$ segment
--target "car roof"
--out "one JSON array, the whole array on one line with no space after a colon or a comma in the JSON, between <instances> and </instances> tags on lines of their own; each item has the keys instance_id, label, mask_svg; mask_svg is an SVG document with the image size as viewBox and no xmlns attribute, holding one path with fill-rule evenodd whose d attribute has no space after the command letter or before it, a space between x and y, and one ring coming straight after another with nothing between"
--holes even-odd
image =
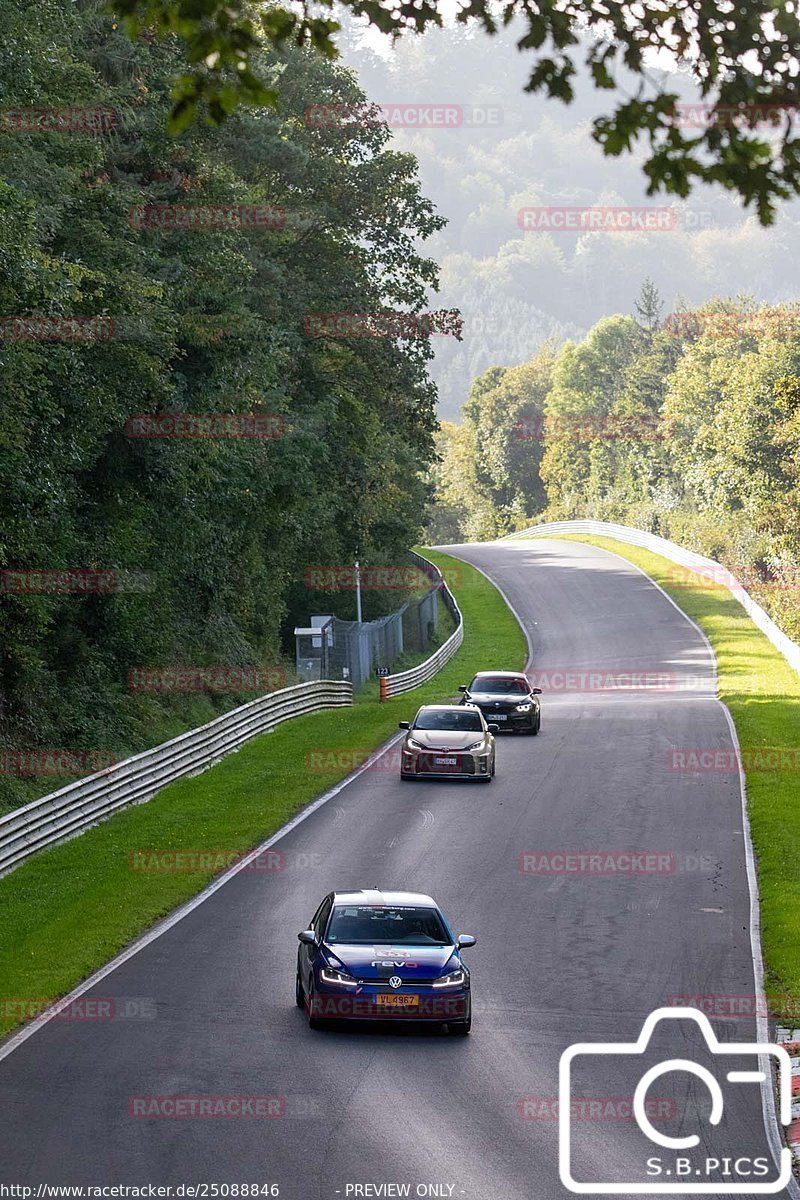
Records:
<instances>
[{"instance_id":1,"label":"car roof","mask_svg":"<svg viewBox=\"0 0 800 1200\"><path fill-rule=\"evenodd\" d=\"M429 895L400 891L385 891L374 889L363 889L358 891L338 892L333 893L333 901L334 905L344 904L385 906L389 907L412 906L438 908L434 900Z\"/></svg>"},{"instance_id":2,"label":"car roof","mask_svg":"<svg viewBox=\"0 0 800 1200\"><path fill-rule=\"evenodd\" d=\"M517 671L517 672L512 671L500 670L495 671L488 670L475 673L473 678L494 677L521 679L526 679L524 672Z\"/></svg>"},{"instance_id":3,"label":"car roof","mask_svg":"<svg viewBox=\"0 0 800 1200\"><path fill-rule=\"evenodd\" d=\"M418 712L429 711L459 712L463 711L463 706L455 703L451 704L429 704L420 706Z\"/></svg>"}]
</instances>

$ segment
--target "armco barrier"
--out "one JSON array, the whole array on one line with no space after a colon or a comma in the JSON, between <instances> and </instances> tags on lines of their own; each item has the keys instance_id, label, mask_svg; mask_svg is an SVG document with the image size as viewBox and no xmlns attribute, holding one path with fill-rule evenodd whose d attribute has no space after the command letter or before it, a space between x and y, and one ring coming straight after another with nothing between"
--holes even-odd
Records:
<instances>
[{"instance_id":1,"label":"armco barrier","mask_svg":"<svg viewBox=\"0 0 800 1200\"><path fill-rule=\"evenodd\" d=\"M464 634L462 614L439 569L432 563L422 556L412 552L411 559L437 582L442 591L443 602L456 623L456 628L447 641L422 663L406 671L380 678L380 698L383 702L391 696L406 692L428 681L445 665L458 649L462 642Z\"/></svg>"},{"instance_id":2,"label":"armco barrier","mask_svg":"<svg viewBox=\"0 0 800 1200\"><path fill-rule=\"evenodd\" d=\"M0 819L0 877L38 851L78 834L122 808L148 800L172 781L202 772L252 738L293 717L328 708L352 704L352 685L346 681L314 681L289 687L255 699L210 722L32 802Z\"/></svg>"},{"instance_id":3,"label":"armco barrier","mask_svg":"<svg viewBox=\"0 0 800 1200\"><path fill-rule=\"evenodd\" d=\"M508 535L506 539L523 539L562 534L586 534L592 536L606 536L621 542L647 549L669 560L696 571L726 587L748 614L753 622L784 657L792 668L800 675L800 646L787 637L775 624L762 607L756 603L745 589L722 565L711 559L677 545L656 535L630 527L594 520L573 520L560 522L545 523Z\"/></svg>"}]
</instances>

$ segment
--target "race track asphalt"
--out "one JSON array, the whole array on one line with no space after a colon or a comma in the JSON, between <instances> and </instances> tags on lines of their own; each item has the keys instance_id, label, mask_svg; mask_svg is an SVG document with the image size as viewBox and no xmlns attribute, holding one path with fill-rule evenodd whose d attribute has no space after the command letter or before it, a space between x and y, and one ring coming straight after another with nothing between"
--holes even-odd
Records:
<instances>
[{"instance_id":1,"label":"race track asphalt","mask_svg":"<svg viewBox=\"0 0 800 1200\"><path fill-rule=\"evenodd\" d=\"M573 1042L634 1041L649 1013L682 997L705 997L723 1012L754 994L744 833L738 770L674 770L676 752L733 746L725 711L715 697L714 662L701 635L647 578L616 556L575 542L548 540L444 548L481 568L502 588L530 635L534 681L545 683L540 737L498 736L496 779L490 786L440 781L401 783L394 770L368 769L283 838L284 871L243 871L96 986L96 997L145 1000L144 1018L49 1022L0 1062L0 1184L276 1184L285 1200L409 1194L488 1200L558 1200L569 1195L558 1176L558 1124L554 1118L560 1054ZM326 891L364 886L431 892L459 932L473 933L474 1030L468 1039L391 1025L311 1031L293 998L296 939ZM611 1181L641 1170L640 1134L618 1103L630 1091L627 1067L598 1060L589 1066L582 1096L607 1101L602 1118L575 1121L576 1174L585 1181ZM281 1116L274 1119L146 1119L129 1116L132 1096L279 1096ZM718 1132L705 1127L700 1150L763 1156L767 1145L758 1086L737 1084ZM696 1105L708 1107L702 1083L671 1077L654 1086L672 1133L691 1131ZM658 1052L703 1056L696 1026L669 1024ZM755 1021L746 1015L712 1019L720 1039L755 1040ZM392 1183L402 1191L353 1189ZM487 661L486 669L521 666Z\"/></svg>"}]
</instances>

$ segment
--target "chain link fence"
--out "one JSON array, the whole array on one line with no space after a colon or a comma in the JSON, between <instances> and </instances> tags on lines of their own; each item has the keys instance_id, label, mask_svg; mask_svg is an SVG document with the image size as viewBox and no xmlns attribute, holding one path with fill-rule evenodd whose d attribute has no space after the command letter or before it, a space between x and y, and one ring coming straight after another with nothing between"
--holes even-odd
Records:
<instances>
[{"instance_id":1,"label":"chain link fence","mask_svg":"<svg viewBox=\"0 0 800 1200\"><path fill-rule=\"evenodd\" d=\"M410 598L395 612L369 622L346 621L334 616L314 628L296 632L298 678L305 679L348 679L356 691L363 687L378 668L390 668L403 653L423 653L430 647L438 628L438 595L441 585L438 579L424 596ZM427 574L431 574L431 564L419 559Z\"/></svg>"}]
</instances>

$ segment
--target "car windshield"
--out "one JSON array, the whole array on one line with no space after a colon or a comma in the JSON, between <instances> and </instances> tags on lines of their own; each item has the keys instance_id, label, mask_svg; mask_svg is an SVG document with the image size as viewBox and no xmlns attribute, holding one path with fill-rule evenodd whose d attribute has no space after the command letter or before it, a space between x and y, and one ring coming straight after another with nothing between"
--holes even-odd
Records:
<instances>
[{"instance_id":1,"label":"car windshield","mask_svg":"<svg viewBox=\"0 0 800 1200\"><path fill-rule=\"evenodd\" d=\"M528 690L526 681L515 678L484 676L477 676L472 682L468 690L473 693L512 694L527 694Z\"/></svg>"},{"instance_id":2,"label":"car windshield","mask_svg":"<svg viewBox=\"0 0 800 1200\"><path fill-rule=\"evenodd\" d=\"M325 941L330 943L343 944L396 945L400 943L416 945L451 945L451 939L437 910L429 907L396 906L340 905L333 908Z\"/></svg>"},{"instance_id":3,"label":"car windshield","mask_svg":"<svg viewBox=\"0 0 800 1200\"><path fill-rule=\"evenodd\" d=\"M471 711L463 709L433 710L423 710L418 713L413 725L413 729L426 730L461 732L478 732L483 730L480 714L476 711Z\"/></svg>"}]
</instances>

